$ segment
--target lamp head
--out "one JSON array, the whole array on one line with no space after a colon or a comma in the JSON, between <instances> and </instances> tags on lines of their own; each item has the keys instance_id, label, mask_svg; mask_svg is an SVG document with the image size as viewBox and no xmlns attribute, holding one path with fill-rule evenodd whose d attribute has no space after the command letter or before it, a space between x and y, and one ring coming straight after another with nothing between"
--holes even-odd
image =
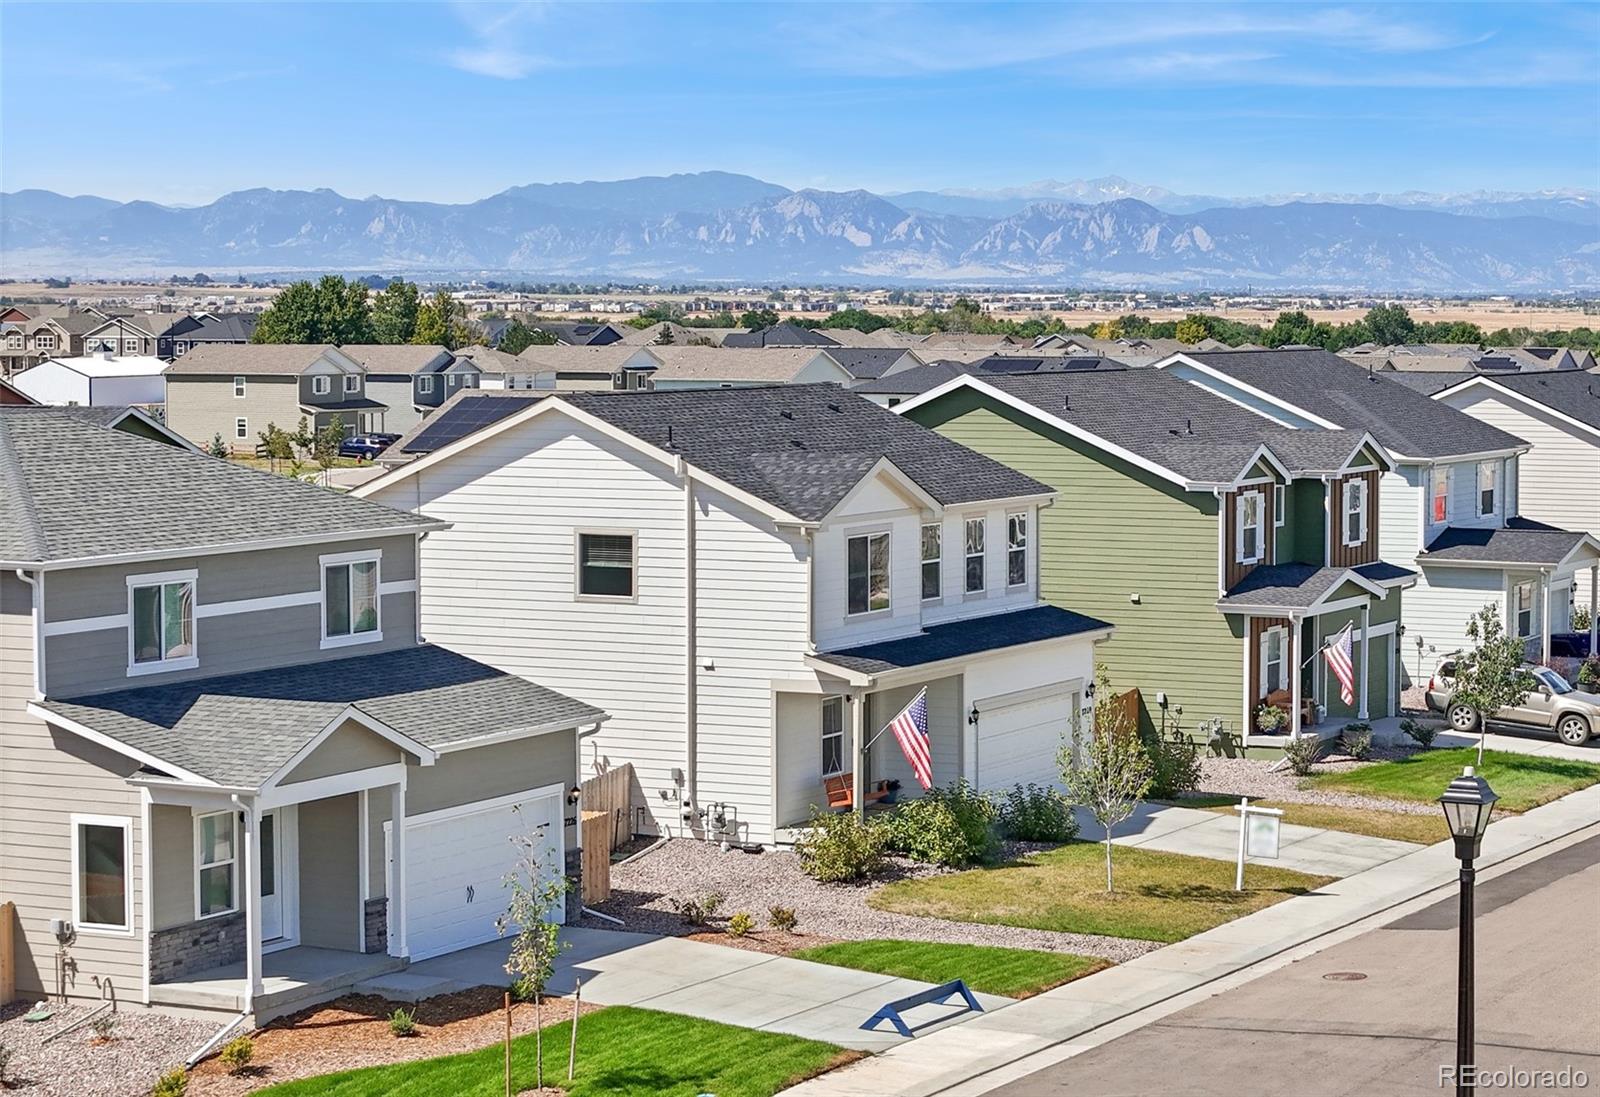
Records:
<instances>
[{"instance_id":1,"label":"lamp head","mask_svg":"<svg viewBox=\"0 0 1600 1097\"><path fill-rule=\"evenodd\" d=\"M1458 855L1464 859L1471 859L1477 856L1496 801L1498 797L1483 778L1475 775L1473 767L1466 766L1461 777L1453 779L1439 800L1443 809L1450 832L1456 843Z\"/></svg>"}]
</instances>

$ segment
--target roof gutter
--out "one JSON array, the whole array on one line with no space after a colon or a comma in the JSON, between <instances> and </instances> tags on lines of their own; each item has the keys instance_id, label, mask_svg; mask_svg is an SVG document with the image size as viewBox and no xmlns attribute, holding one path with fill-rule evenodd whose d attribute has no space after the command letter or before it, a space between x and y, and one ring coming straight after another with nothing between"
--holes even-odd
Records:
<instances>
[{"instance_id":1,"label":"roof gutter","mask_svg":"<svg viewBox=\"0 0 1600 1097\"><path fill-rule=\"evenodd\" d=\"M428 518L424 522L396 527L386 527L313 535L300 535L252 541L232 542L209 546L179 546L167 549L40 561L0 560L0 568L28 569L42 571L157 560L183 556L208 556L247 551L255 551L352 540L362 538L408 536L451 528L453 523Z\"/></svg>"}]
</instances>

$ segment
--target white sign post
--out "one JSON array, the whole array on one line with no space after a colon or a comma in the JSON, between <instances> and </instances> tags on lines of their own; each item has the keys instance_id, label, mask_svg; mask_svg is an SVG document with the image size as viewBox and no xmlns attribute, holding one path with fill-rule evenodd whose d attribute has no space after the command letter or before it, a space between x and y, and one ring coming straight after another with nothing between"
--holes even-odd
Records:
<instances>
[{"instance_id":1,"label":"white sign post","mask_svg":"<svg viewBox=\"0 0 1600 1097\"><path fill-rule=\"evenodd\" d=\"M1279 852L1279 834L1282 810L1252 806L1246 798L1242 797L1240 803L1233 808L1240 813L1240 824L1235 891L1243 891L1244 867L1247 856L1260 859L1277 859Z\"/></svg>"}]
</instances>

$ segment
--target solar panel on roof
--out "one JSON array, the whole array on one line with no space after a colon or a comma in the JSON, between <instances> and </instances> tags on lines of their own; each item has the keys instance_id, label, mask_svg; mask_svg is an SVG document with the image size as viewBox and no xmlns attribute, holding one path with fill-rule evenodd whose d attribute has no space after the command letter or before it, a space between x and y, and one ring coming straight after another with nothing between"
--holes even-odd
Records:
<instances>
[{"instance_id":1,"label":"solar panel on roof","mask_svg":"<svg viewBox=\"0 0 1600 1097\"><path fill-rule=\"evenodd\" d=\"M465 398L453 407L435 414L426 425L402 450L407 453L429 453L448 445L480 429L498 422L523 409L539 397L530 398L474 396Z\"/></svg>"}]
</instances>

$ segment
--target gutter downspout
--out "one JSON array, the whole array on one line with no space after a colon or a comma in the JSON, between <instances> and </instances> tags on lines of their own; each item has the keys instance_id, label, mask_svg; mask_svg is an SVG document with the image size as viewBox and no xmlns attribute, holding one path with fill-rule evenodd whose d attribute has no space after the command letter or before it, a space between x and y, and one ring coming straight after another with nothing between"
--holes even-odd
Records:
<instances>
[{"instance_id":1,"label":"gutter downspout","mask_svg":"<svg viewBox=\"0 0 1600 1097\"><path fill-rule=\"evenodd\" d=\"M33 622L33 672L34 700L43 700L45 696L43 613L43 588L42 575L36 574L30 575L21 567L14 569L18 579L30 587L30 598Z\"/></svg>"},{"instance_id":2,"label":"gutter downspout","mask_svg":"<svg viewBox=\"0 0 1600 1097\"><path fill-rule=\"evenodd\" d=\"M678 471L684 483L685 619L684 624L685 664L685 783L682 795L682 818L686 830L693 827L697 805L697 707L697 626L696 523L694 485L685 460L680 457Z\"/></svg>"}]
</instances>

